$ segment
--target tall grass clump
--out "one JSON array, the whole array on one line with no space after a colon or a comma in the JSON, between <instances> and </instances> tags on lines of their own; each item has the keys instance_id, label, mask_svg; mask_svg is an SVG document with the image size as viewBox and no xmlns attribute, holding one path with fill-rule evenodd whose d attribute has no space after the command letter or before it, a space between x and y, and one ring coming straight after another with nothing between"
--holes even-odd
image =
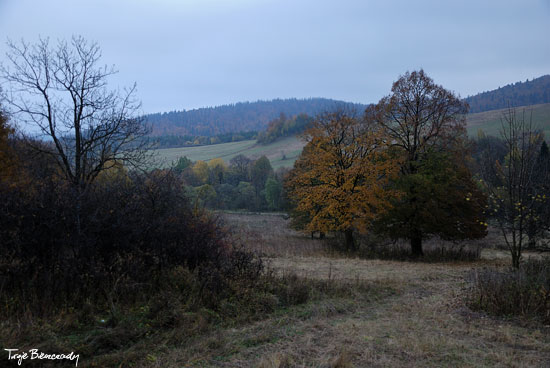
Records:
<instances>
[{"instance_id":1,"label":"tall grass clump","mask_svg":"<svg viewBox=\"0 0 550 368\"><path fill-rule=\"evenodd\" d=\"M530 319L532 318L539 319L546 323L550 323L550 258L545 258L540 260L530 259L522 263L519 269L504 269L486 268L474 271L471 275L470 304L473 309L482 310L494 315L507 316L517 316Z\"/></svg>"},{"instance_id":2,"label":"tall grass clump","mask_svg":"<svg viewBox=\"0 0 550 368\"><path fill-rule=\"evenodd\" d=\"M473 262L480 259L482 248L479 243L471 241L448 241L435 237L424 242L422 257L416 256L411 253L410 244L401 240L392 240L376 234L367 234L369 235L358 236L358 249L352 254L365 259L372 259L423 262L429 263L446 262ZM337 236L329 240L332 249L338 252L347 252L342 245L343 241Z\"/></svg>"}]
</instances>

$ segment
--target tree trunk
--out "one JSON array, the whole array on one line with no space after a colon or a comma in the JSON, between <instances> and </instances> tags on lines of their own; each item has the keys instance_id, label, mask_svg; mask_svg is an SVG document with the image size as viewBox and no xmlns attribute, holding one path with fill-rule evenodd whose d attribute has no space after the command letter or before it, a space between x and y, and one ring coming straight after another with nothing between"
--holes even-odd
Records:
<instances>
[{"instance_id":1,"label":"tree trunk","mask_svg":"<svg viewBox=\"0 0 550 368\"><path fill-rule=\"evenodd\" d=\"M410 241L412 253L413 258L414 257L418 257L423 256L422 243L422 236L421 232L414 232L411 237Z\"/></svg>"},{"instance_id":2,"label":"tree trunk","mask_svg":"<svg viewBox=\"0 0 550 368\"><path fill-rule=\"evenodd\" d=\"M512 266L517 269L519 269L520 265L520 258L521 258L518 252L512 252Z\"/></svg>"},{"instance_id":3,"label":"tree trunk","mask_svg":"<svg viewBox=\"0 0 550 368\"><path fill-rule=\"evenodd\" d=\"M527 245L527 249L531 249L531 250L536 248L536 237L534 236L529 236L529 239Z\"/></svg>"},{"instance_id":4,"label":"tree trunk","mask_svg":"<svg viewBox=\"0 0 550 368\"><path fill-rule=\"evenodd\" d=\"M345 235L345 240L346 250L350 251L354 251L356 250L356 246L355 241L353 235L353 231L352 229L348 229L344 231Z\"/></svg>"}]
</instances>

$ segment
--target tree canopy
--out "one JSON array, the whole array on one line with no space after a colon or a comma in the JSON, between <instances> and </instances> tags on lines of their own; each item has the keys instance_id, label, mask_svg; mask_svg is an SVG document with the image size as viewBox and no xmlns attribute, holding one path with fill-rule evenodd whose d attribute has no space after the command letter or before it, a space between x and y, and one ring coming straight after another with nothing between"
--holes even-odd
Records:
<instances>
[{"instance_id":1,"label":"tree canopy","mask_svg":"<svg viewBox=\"0 0 550 368\"><path fill-rule=\"evenodd\" d=\"M314 121L311 128L304 135L307 144L288 177L286 184L289 195L296 205L297 215L306 220L305 229L312 231L336 231L345 233L347 249L354 249L356 245L353 236L353 231L368 232L372 221L390 208L390 199L395 196L396 192L387 188L387 183L397 172L398 164L388 156L383 131L367 124L362 120L344 111L321 114Z\"/></svg>"},{"instance_id":2,"label":"tree canopy","mask_svg":"<svg viewBox=\"0 0 550 368\"><path fill-rule=\"evenodd\" d=\"M422 240L434 235L449 239L477 238L485 235L483 210L484 198L474 182L465 161L467 154L465 147L465 120L464 115L467 111L467 105L451 92L436 83L421 70L406 73L393 84L391 94L381 99L379 103L366 109L366 119L371 120L385 132L394 153L402 158L399 179L392 184L404 195L394 201L395 211L391 211L382 222L386 225L382 230L394 237L398 237L410 240L413 255L419 256L423 254Z\"/></svg>"}]
</instances>

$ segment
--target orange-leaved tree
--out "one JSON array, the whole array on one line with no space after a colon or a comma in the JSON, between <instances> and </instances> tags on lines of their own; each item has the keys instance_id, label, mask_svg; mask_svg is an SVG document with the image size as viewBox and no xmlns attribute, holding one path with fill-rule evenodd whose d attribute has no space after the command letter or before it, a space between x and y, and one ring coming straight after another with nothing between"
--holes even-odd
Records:
<instances>
[{"instance_id":1,"label":"orange-leaved tree","mask_svg":"<svg viewBox=\"0 0 550 368\"><path fill-rule=\"evenodd\" d=\"M386 211L390 205L390 199L396 196L397 192L390 190L387 185L389 179L398 173L399 164L388 155L382 130L376 129L365 121L356 117L351 113L339 110L335 112L325 113L318 116L303 136L307 143L303 151L286 180L286 188L290 198L296 206L295 212L304 223L304 230L325 232L332 231L345 233L347 250L355 250L354 232L366 233L373 220Z\"/></svg>"}]
</instances>

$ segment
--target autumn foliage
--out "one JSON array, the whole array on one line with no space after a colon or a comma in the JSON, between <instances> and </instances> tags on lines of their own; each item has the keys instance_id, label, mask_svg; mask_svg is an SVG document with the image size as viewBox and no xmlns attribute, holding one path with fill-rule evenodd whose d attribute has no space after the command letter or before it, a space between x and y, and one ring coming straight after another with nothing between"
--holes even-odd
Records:
<instances>
[{"instance_id":1,"label":"autumn foliage","mask_svg":"<svg viewBox=\"0 0 550 368\"><path fill-rule=\"evenodd\" d=\"M455 94L436 84L421 70L404 74L393 84L392 93L367 109L361 118L339 111L318 116L313 125L305 134L307 144L287 181L287 191L295 204L294 223L307 231L340 232L345 233L347 249L355 249L354 232L364 233L371 231L388 238L410 240L413 256L422 256L422 241L436 235L445 240L462 240L486 236L486 223L484 213L486 198L472 176L468 163L468 152L464 116L468 107Z\"/></svg>"},{"instance_id":2,"label":"autumn foliage","mask_svg":"<svg viewBox=\"0 0 550 368\"><path fill-rule=\"evenodd\" d=\"M307 143L301 156L296 163L287 180L286 185L290 197L296 205L296 215L304 220L304 228L309 231L327 232L331 231L342 232L346 235L346 245L349 250L356 246L353 236L354 231L364 233L368 231L373 220L389 209L390 199L397 196L397 192L388 188L388 181L398 173L398 163L388 155L383 132L351 114L343 111L338 111L318 116L310 129L305 132L304 137Z\"/></svg>"}]
</instances>

